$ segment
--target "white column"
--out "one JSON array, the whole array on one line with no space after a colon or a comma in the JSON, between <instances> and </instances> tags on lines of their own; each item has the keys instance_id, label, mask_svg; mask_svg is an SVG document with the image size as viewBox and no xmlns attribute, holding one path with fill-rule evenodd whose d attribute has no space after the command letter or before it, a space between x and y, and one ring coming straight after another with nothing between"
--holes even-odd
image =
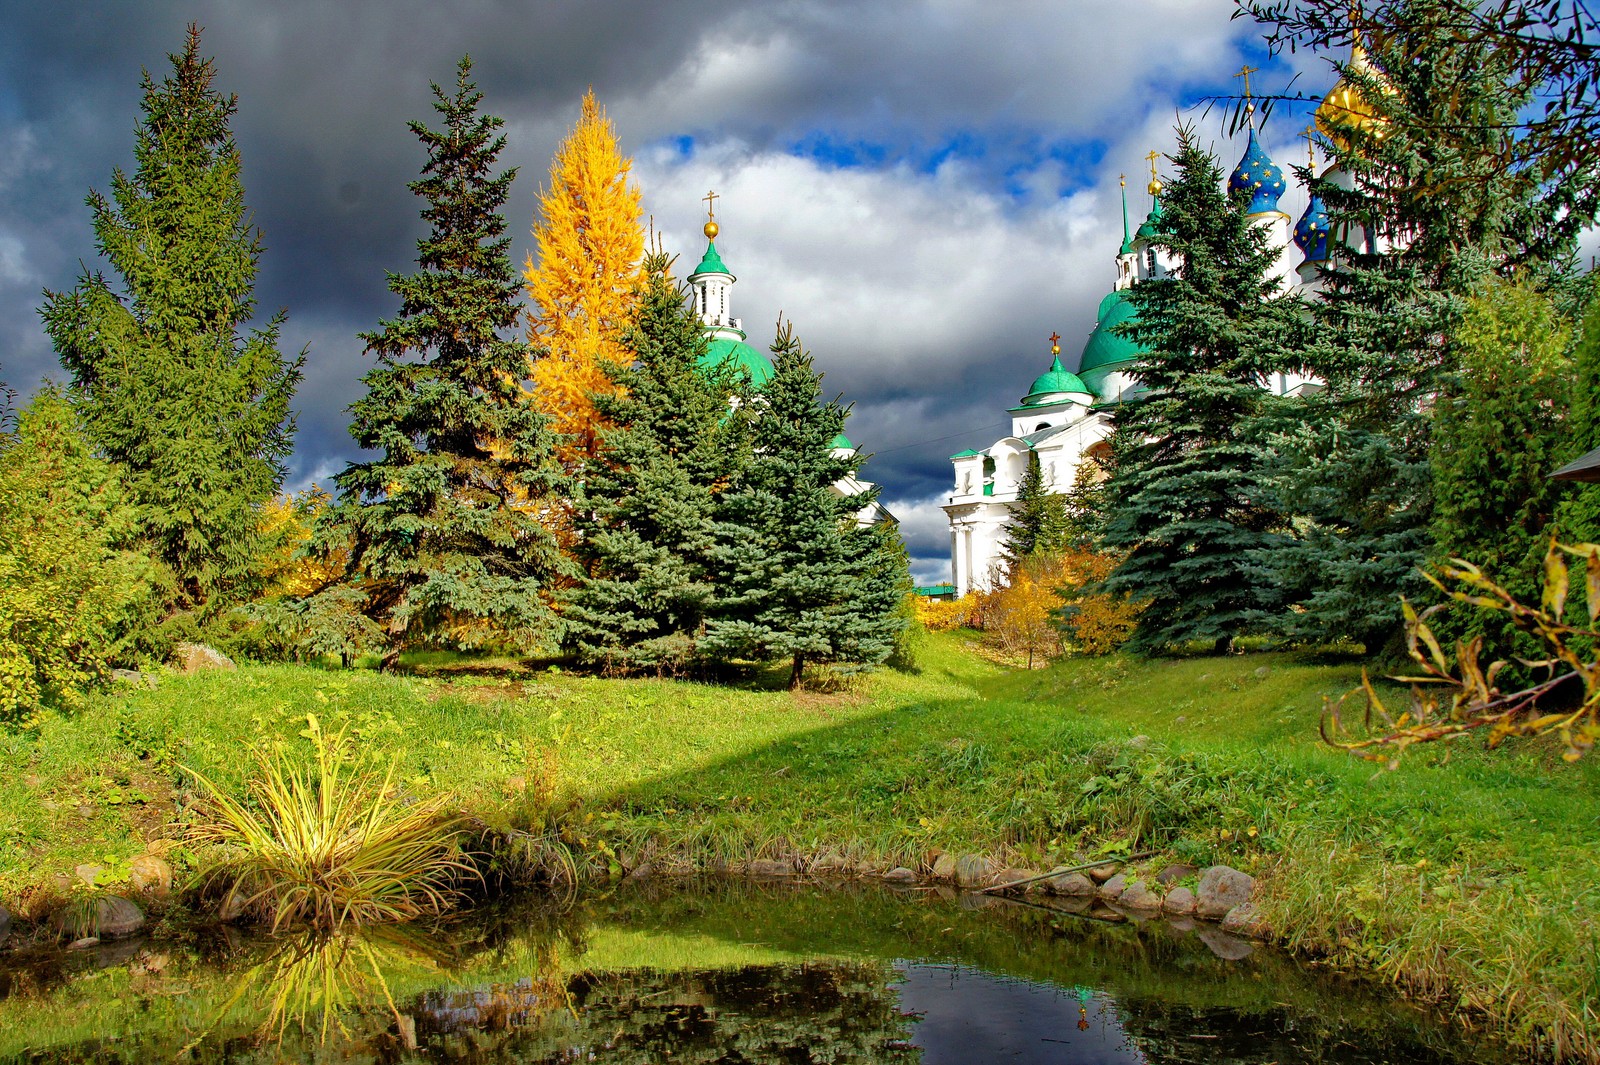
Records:
<instances>
[{"instance_id":1,"label":"white column","mask_svg":"<svg viewBox=\"0 0 1600 1065\"><path fill-rule=\"evenodd\" d=\"M966 594L967 588L965 542L962 527L953 525L952 530L952 547L953 583L955 587L955 593L958 598Z\"/></svg>"}]
</instances>

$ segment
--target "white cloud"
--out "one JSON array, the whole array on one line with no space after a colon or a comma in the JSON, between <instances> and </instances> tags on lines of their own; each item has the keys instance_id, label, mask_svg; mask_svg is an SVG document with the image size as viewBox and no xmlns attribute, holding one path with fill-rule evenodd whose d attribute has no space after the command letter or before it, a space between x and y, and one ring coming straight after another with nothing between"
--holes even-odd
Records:
<instances>
[{"instance_id":1,"label":"white cloud","mask_svg":"<svg viewBox=\"0 0 1600 1065\"><path fill-rule=\"evenodd\" d=\"M901 535L912 558L912 572L917 583L923 585L950 581L950 534L948 520L941 508L948 498L942 494L924 499L884 499L883 503L898 520Z\"/></svg>"}]
</instances>

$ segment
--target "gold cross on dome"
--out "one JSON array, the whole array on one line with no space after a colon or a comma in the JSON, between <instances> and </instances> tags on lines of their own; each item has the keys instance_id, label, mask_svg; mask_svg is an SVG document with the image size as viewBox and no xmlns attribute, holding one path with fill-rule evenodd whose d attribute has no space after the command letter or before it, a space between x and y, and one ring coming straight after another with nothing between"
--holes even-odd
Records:
<instances>
[{"instance_id":1,"label":"gold cross on dome","mask_svg":"<svg viewBox=\"0 0 1600 1065\"><path fill-rule=\"evenodd\" d=\"M1146 157L1150 165L1151 175L1153 181L1158 179L1157 166L1156 162L1159 157L1159 153L1153 149Z\"/></svg>"},{"instance_id":2,"label":"gold cross on dome","mask_svg":"<svg viewBox=\"0 0 1600 1065\"><path fill-rule=\"evenodd\" d=\"M1248 105L1252 98L1249 81L1250 74L1258 72L1260 68L1252 67L1248 65L1243 65L1238 73L1233 76L1243 78L1244 82L1244 90L1243 94L1247 104Z\"/></svg>"},{"instance_id":3,"label":"gold cross on dome","mask_svg":"<svg viewBox=\"0 0 1600 1065\"><path fill-rule=\"evenodd\" d=\"M703 197L703 201L708 203L708 219L714 219L714 200L720 197L713 191L708 191L707 197Z\"/></svg>"},{"instance_id":4,"label":"gold cross on dome","mask_svg":"<svg viewBox=\"0 0 1600 1065\"><path fill-rule=\"evenodd\" d=\"M1316 132L1316 127L1314 122L1308 125L1302 133L1307 142L1308 160L1308 169L1315 169L1315 147L1314 136Z\"/></svg>"},{"instance_id":5,"label":"gold cross on dome","mask_svg":"<svg viewBox=\"0 0 1600 1065\"><path fill-rule=\"evenodd\" d=\"M1052 354L1059 354L1059 344L1060 336L1058 332L1053 332L1049 338L1052 345Z\"/></svg>"}]
</instances>

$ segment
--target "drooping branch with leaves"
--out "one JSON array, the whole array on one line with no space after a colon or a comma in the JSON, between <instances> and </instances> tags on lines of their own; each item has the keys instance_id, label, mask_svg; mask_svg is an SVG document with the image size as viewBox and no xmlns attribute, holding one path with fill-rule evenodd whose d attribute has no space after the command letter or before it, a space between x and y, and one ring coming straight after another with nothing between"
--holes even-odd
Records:
<instances>
[{"instance_id":1,"label":"drooping branch with leaves","mask_svg":"<svg viewBox=\"0 0 1600 1065\"><path fill-rule=\"evenodd\" d=\"M1425 576L1451 600L1420 611L1402 599L1409 655L1422 673L1391 678L1408 686L1403 706L1389 706L1365 672L1361 687L1325 705L1320 732L1328 744L1394 768L1404 750L1416 744L1457 738L1486 728L1491 749L1508 738L1557 735L1566 746L1563 759L1574 762L1591 750L1600 734L1600 544L1563 545L1553 541L1544 562L1545 584L1539 607L1525 605L1473 564L1457 558L1442 569L1442 577ZM1503 691L1498 683L1509 662L1503 659L1482 665L1482 635L1456 642L1453 665L1429 623L1454 602L1501 613L1517 628L1538 638L1550 652L1545 659L1521 662L1542 679L1511 691ZM1569 611L1573 579L1571 559L1582 559L1583 611ZM1358 693L1365 703L1359 723L1346 718L1345 707Z\"/></svg>"}]
</instances>

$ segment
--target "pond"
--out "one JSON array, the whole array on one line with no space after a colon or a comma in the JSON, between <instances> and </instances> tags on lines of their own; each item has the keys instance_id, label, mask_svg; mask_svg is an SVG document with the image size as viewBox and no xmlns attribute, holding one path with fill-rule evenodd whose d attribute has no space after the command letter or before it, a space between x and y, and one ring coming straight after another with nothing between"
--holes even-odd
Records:
<instances>
[{"instance_id":1,"label":"pond","mask_svg":"<svg viewBox=\"0 0 1600 1065\"><path fill-rule=\"evenodd\" d=\"M1424 1013L1357 981L1316 971L1202 924L1133 921L1102 908L1081 912L926 888L895 890L871 885L656 881L623 886L567 903L531 898L486 908L439 927L387 929L339 939L252 938L224 928L196 934L182 942L122 941L83 951L9 960L0 970L0 1061L129 1063L162 1060L211 1062L734 1063L1052 1063L1084 1065L1142 1062L1480 1063L1506 1060Z\"/></svg>"}]
</instances>

